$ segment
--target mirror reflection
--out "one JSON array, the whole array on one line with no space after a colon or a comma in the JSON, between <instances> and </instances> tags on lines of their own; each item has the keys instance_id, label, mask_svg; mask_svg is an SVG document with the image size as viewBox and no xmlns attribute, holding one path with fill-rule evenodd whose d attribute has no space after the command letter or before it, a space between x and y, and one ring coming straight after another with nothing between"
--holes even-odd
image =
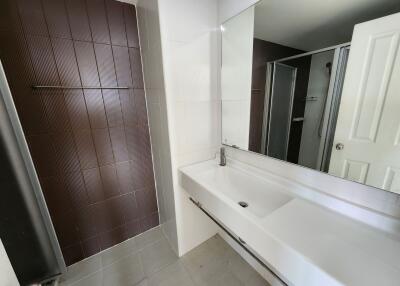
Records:
<instances>
[{"instance_id":1,"label":"mirror reflection","mask_svg":"<svg viewBox=\"0 0 400 286\"><path fill-rule=\"evenodd\" d=\"M400 2L391 0L372 1L321 1L263 0L221 25L222 41L222 71L221 75L222 103L222 143L242 149L251 151L354 181L391 191L400 193L400 54L399 50L400 20Z\"/></svg>"}]
</instances>

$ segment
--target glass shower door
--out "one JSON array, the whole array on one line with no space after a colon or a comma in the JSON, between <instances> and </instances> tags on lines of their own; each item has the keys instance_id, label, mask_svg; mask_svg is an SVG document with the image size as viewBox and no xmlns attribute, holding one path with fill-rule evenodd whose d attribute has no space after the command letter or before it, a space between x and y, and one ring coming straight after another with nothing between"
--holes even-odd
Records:
<instances>
[{"instance_id":1,"label":"glass shower door","mask_svg":"<svg viewBox=\"0 0 400 286\"><path fill-rule=\"evenodd\" d=\"M287 155L290 132L291 121L292 117L293 102L295 87L297 68L279 63L274 63L272 84L271 91L271 96L269 110L268 138L267 139L267 155L282 160L287 160Z\"/></svg>"}]
</instances>

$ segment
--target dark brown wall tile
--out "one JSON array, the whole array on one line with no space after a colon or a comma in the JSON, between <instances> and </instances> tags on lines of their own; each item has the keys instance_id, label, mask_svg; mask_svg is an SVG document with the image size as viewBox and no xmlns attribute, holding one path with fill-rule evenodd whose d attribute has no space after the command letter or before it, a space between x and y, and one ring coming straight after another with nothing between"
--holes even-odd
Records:
<instances>
[{"instance_id":1,"label":"dark brown wall tile","mask_svg":"<svg viewBox=\"0 0 400 286\"><path fill-rule=\"evenodd\" d=\"M80 170L79 160L77 154L73 138L73 134L70 132L63 132L61 133L55 133L51 134L52 141L54 146L56 157L58 165L58 169L60 173L71 172L76 172Z\"/></svg>"},{"instance_id":2,"label":"dark brown wall tile","mask_svg":"<svg viewBox=\"0 0 400 286\"><path fill-rule=\"evenodd\" d=\"M129 161L129 156L128 149L126 144L125 129L122 125L118 127L114 127L110 128L110 135L112 147L114 151L114 156L115 162L120 162Z\"/></svg>"},{"instance_id":3,"label":"dark brown wall tile","mask_svg":"<svg viewBox=\"0 0 400 286\"><path fill-rule=\"evenodd\" d=\"M74 208L77 209L88 206L91 202L86 189L84 180L83 175L81 171L77 172L64 173L61 177L62 183L68 191L71 202Z\"/></svg>"},{"instance_id":4,"label":"dark brown wall tile","mask_svg":"<svg viewBox=\"0 0 400 286\"><path fill-rule=\"evenodd\" d=\"M124 123L122 115L121 104L118 91L116 90L103 90L103 98L107 116L108 124L109 127L122 126Z\"/></svg>"},{"instance_id":5,"label":"dark brown wall tile","mask_svg":"<svg viewBox=\"0 0 400 286\"><path fill-rule=\"evenodd\" d=\"M69 115L70 123L73 130L86 129L90 129L90 125L89 121L88 112L82 90L76 90L64 90L65 100Z\"/></svg>"},{"instance_id":6,"label":"dark brown wall tile","mask_svg":"<svg viewBox=\"0 0 400 286\"><path fill-rule=\"evenodd\" d=\"M76 217L74 211L69 211L67 212L58 212L54 215L52 217L59 242L61 247L66 247L75 244L79 241L78 229L76 225Z\"/></svg>"},{"instance_id":7,"label":"dark brown wall tile","mask_svg":"<svg viewBox=\"0 0 400 286\"><path fill-rule=\"evenodd\" d=\"M131 193L124 196L123 195L124 200L122 201L124 205L125 219L126 222L129 222L137 220L140 216L140 212L136 198L134 193Z\"/></svg>"},{"instance_id":8,"label":"dark brown wall tile","mask_svg":"<svg viewBox=\"0 0 400 286\"><path fill-rule=\"evenodd\" d=\"M92 41L91 33L89 25L89 20L87 14L85 0L65 0L66 5L69 18L69 21L73 40Z\"/></svg>"},{"instance_id":9,"label":"dark brown wall tile","mask_svg":"<svg viewBox=\"0 0 400 286\"><path fill-rule=\"evenodd\" d=\"M118 85L119 86L132 86L131 70L129 58L129 51L127 47L113 46L113 51L116 70Z\"/></svg>"},{"instance_id":10,"label":"dark brown wall tile","mask_svg":"<svg viewBox=\"0 0 400 286\"><path fill-rule=\"evenodd\" d=\"M83 251L82 252L82 247L80 243L77 243L68 247L62 248L63 255L65 260L66 264L69 265L73 264L85 258Z\"/></svg>"},{"instance_id":11,"label":"dark brown wall tile","mask_svg":"<svg viewBox=\"0 0 400 286\"><path fill-rule=\"evenodd\" d=\"M125 126L125 130L127 146L128 151L130 160L135 161L140 161L141 154L140 149L140 133L137 127L138 126Z\"/></svg>"},{"instance_id":12,"label":"dark brown wall tile","mask_svg":"<svg viewBox=\"0 0 400 286\"><path fill-rule=\"evenodd\" d=\"M82 250L83 248L84 257L88 257L93 255L101 251L100 242L99 238L97 236L86 240L82 241Z\"/></svg>"},{"instance_id":13,"label":"dark brown wall tile","mask_svg":"<svg viewBox=\"0 0 400 286\"><path fill-rule=\"evenodd\" d=\"M65 189L65 185L62 184L62 180L56 176L44 178L41 179L41 185L43 192L45 196L46 202L49 208L50 213L54 215L59 212L64 213L72 210L72 205L68 191Z\"/></svg>"},{"instance_id":14,"label":"dark brown wall tile","mask_svg":"<svg viewBox=\"0 0 400 286\"><path fill-rule=\"evenodd\" d=\"M109 129L110 133L110 136L113 150L115 162L118 162L129 161L129 157L126 140L125 134L125 130L123 126L116 126L118 127L113 127Z\"/></svg>"},{"instance_id":15,"label":"dark brown wall tile","mask_svg":"<svg viewBox=\"0 0 400 286\"><path fill-rule=\"evenodd\" d=\"M98 166L97 158L95 148L93 141L91 132L88 128L84 130L78 130L74 131L74 138L80 163L80 166L82 170L94 168Z\"/></svg>"},{"instance_id":16,"label":"dark brown wall tile","mask_svg":"<svg viewBox=\"0 0 400 286\"><path fill-rule=\"evenodd\" d=\"M126 240L127 236L126 238L125 226L122 226L106 232L100 234L100 239L101 249L103 250L111 247Z\"/></svg>"},{"instance_id":17,"label":"dark brown wall tile","mask_svg":"<svg viewBox=\"0 0 400 286\"><path fill-rule=\"evenodd\" d=\"M71 38L71 35L68 20L66 9L65 5L64 0L42 0L45 15L47 24L49 31L50 36L66 38Z\"/></svg>"},{"instance_id":18,"label":"dark brown wall tile","mask_svg":"<svg viewBox=\"0 0 400 286\"><path fill-rule=\"evenodd\" d=\"M73 41L67 39L53 38L52 43L55 56L56 63L58 70L61 83L65 86L80 86L81 84L78 67L77 65L74 48Z\"/></svg>"},{"instance_id":19,"label":"dark brown wall tile","mask_svg":"<svg viewBox=\"0 0 400 286\"><path fill-rule=\"evenodd\" d=\"M124 21L123 12L123 4L120 2L112 0L105 0L106 2L108 18L109 26L111 37L111 41L113 45L127 46L127 41Z\"/></svg>"},{"instance_id":20,"label":"dark brown wall tile","mask_svg":"<svg viewBox=\"0 0 400 286\"><path fill-rule=\"evenodd\" d=\"M33 159L62 249L67 266L153 227L158 224L158 217L145 98L141 72L140 53L135 10L133 6L110 0L0 0L0 53ZM136 86L137 90L84 89L58 90L32 90L33 85L95 86Z\"/></svg>"},{"instance_id":21,"label":"dark brown wall tile","mask_svg":"<svg viewBox=\"0 0 400 286\"><path fill-rule=\"evenodd\" d=\"M133 237L144 231L141 223L140 220L136 220L128 222L125 225L125 235L128 239L129 238Z\"/></svg>"},{"instance_id":22,"label":"dark brown wall tile","mask_svg":"<svg viewBox=\"0 0 400 286\"><path fill-rule=\"evenodd\" d=\"M57 162L54 148L52 144L50 143L51 141L49 134L41 134L39 135L32 135L26 138L29 144L30 151L33 158L34 163L40 177L46 177L53 176L57 174Z\"/></svg>"},{"instance_id":23,"label":"dark brown wall tile","mask_svg":"<svg viewBox=\"0 0 400 286\"><path fill-rule=\"evenodd\" d=\"M98 162L100 166L102 166L108 164L114 163L114 159L111 142L108 129L96 129L92 131L92 133L93 137L97 155Z\"/></svg>"},{"instance_id":24,"label":"dark brown wall tile","mask_svg":"<svg viewBox=\"0 0 400 286\"><path fill-rule=\"evenodd\" d=\"M135 7L130 5L124 5L123 12L124 12L124 16L126 28L128 42L128 46L130 47L134 47L139 48L139 41L137 25L136 12Z\"/></svg>"},{"instance_id":25,"label":"dark brown wall tile","mask_svg":"<svg viewBox=\"0 0 400 286\"><path fill-rule=\"evenodd\" d=\"M46 36L48 33L44 16L42 8L41 1L39 0L18 0L18 5L25 33L32 35L41 35Z\"/></svg>"},{"instance_id":26,"label":"dark brown wall tile","mask_svg":"<svg viewBox=\"0 0 400 286\"><path fill-rule=\"evenodd\" d=\"M133 187L136 191L137 190L144 188L146 185L145 175L140 158L139 156L139 159L130 161L130 165L132 177L134 178L133 181Z\"/></svg>"},{"instance_id":27,"label":"dark brown wall tile","mask_svg":"<svg viewBox=\"0 0 400 286\"><path fill-rule=\"evenodd\" d=\"M103 201L105 199L100 172L98 168L92 168L94 169L82 170L87 193L89 198L90 203L95 203Z\"/></svg>"},{"instance_id":28,"label":"dark brown wall tile","mask_svg":"<svg viewBox=\"0 0 400 286\"><path fill-rule=\"evenodd\" d=\"M21 100L16 101L17 107L19 114L24 130L28 135L46 133L49 129L48 122L46 118L45 109L43 102L41 98L40 93L34 92L30 90Z\"/></svg>"},{"instance_id":29,"label":"dark brown wall tile","mask_svg":"<svg viewBox=\"0 0 400 286\"><path fill-rule=\"evenodd\" d=\"M90 23L91 31L92 31L93 41L99 43L105 43L110 44L110 36L107 19L107 13L106 13L104 0L87 0L87 5Z\"/></svg>"},{"instance_id":30,"label":"dark brown wall tile","mask_svg":"<svg viewBox=\"0 0 400 286\"><path fill-rule=\"evenodd\" d=\"M96 206L93 205L78 209L75 214L76 218L79 236L82 241L90 238L96 236L98 232L96 226L96 214L95 207Z\"/></svg>"},{"instance_id":31,"label":"dark brown wall tile","mask_svg":"<svg viewBox=\"0 0 400 286\"><path fill-rule=\"evenodd\" d=\"M76 55L80 74L83 87L84 86L100 86L99 78L97 68L96 60L93 45L93 43L84 42L78 41L73 42L75 45Z\"/></svg>"},{"instance_id":32,"label":"dark brown wall tile","mask_svg":"<svg viewBox=\"0 0 400 286\"><path fill-rule=\"evenodd\" d=\"M106 128L107 126L107 121L104 106L101 90L95 90L85 89L84 93L86 104L87 109L90 121L91 128Z\"/></svg>"},{"instance_id":33,"label":"dark brown wall tile","mask_svg":"<svg viewBox=\"0 0 400 286\"><path fill-rule=\"evenodd\" d=\"M122 197L114 198L100 202L101 203L96 204L96 224L98 229L100 233L106 232L115 228L120 227L124 225L124 210L123 206L124 206L123 202L124 198Z\"/></svg>"},{"instance_id":34,"label":"dark brown wall tile","mask_svg":"<svg viewBox=\"0 0 400 286\"><path fill-rule=\"evenodd\" d=\"M130 163L128 162L122 162L116 164L117 175L118 177L120 191L122 194L126 194L134 191L134 187L132 173L130 167Z\"/></svg>"},{"instance_id":35,"label":"dark brown wall tile","mask_svg":"<svg viewBox=\"0 0 400 286\"><path fill-rule=\"evenodd\" d=\"M135 194L137 201L141 218L146 217L158 211L156 195L155 191L153 187L147 187L147 188L136 191Z\"/></svg>"},{"instance_id":36,"label":"dark brown wall tile","mask_svg":"<svg viewBox=\"0 0 400 286\"><path fill-rule=\"evenodd\" d=\"M143 89L144 87L141 58L140 51L140 50L136 48L129 48L129 53L131 64L132 69L132 73L133 87L136 88Z\"/></svg>"},{"instance_id":37,"label":"dark brown wall tile","mask_svg":"<svg viewBox=\"0 0 400 286\"><path fill-rule=\"evenodd\" d=\"M134 94L133 90L120 90L119 92L120 96L120 100L122 109L124 124L127 126L133 127L137 125L137 119L135 111L135 105Z\"/></svg>"},{"instance_id":38,"label":"dark brown wall tile","mask_svg":"<svg viewBox=\"0 0 400 286\"><path fill-rule=\"evenodd\" d=\"M119 188L118 179L115 166L113 165L108 165L100 167L100 173L103 185L103 189L105 198L111 198L119 195L120 193Z\"/></svg>"},{"instance_id":39,"label":"dark brown wall tile","mask_svg":"<svg viewBox=\"0 0 400 286\"><path fill-rule=\"evenodd\" d=\"M58 74L55 62L53 55L52 48L49 37L37 36L28 36L27 38L32 61L34 69L36 76L36 85L59 85L59 81Z\"/></svg>"},{"instance_id":40,"label":"dark brown wall tile","mask_svg":"<svg viewBox=\"0 0 400 286\"><path fill-rule=\"evenodd\" d=\"M104 44L95 44L94 47L97 60L99 74L100 76L100 81L102 86L117 86L116 73L115 74L114 60L111 46Z\"/></svg>"},{"instance_id":41,"label":"dark brown wall tile","mask_svg":"<svg viewBox=\"0 0 400 286\"><path fill-rule=\"evenodd\" d=\"M45 109L46 117L48 121L49 131L52 132L60 132L69 130L70 126L68 112L64 99L64 93L60 90L38 90L38 92L41 96Z\"/></svg>"},{"instance_id":42,"label":"dark brown wall tile","mask_svg":"<svg viewBox=\"0 0 400 286\"><path fill-rule=\"evenodd\" d=\"M140 222L142 226L142 231L146 231L159 225L159 213L157 212L154 213L140 220Z\"/></svg>"}]
</instances>

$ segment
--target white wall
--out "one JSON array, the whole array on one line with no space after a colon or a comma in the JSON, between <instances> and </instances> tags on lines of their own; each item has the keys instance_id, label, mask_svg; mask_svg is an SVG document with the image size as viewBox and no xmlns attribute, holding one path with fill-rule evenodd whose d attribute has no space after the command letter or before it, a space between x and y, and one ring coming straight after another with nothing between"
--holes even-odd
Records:
<instances>
[{"instance_id":1,"label":"white wall","mask_svg":"<svg viewBox=\"0 0 400 286\"><path fill-rule=\"evenodd\" d=\"M182 255L207 239L217 232L215 225L190 202L186 192L179 186L178 167L212 158L215 154L220 143L220 102L218 96L218 43L217 39L218 13L217 0L172 0L168 1L159 0L159 8L165 83L168 112L168 121L170 136L174 191L178 238L178 254Z\"/></svg>"},{"instance_id":2,"label":"white wall","mask_svg":"<svg viewBox=\"0 0 400 286\"><path fill-rule=\"evenodd\" d=\"M222 142L229 145L235 145L243 149L248 149L249 138L251 95L253 50L254 16L254 7L251 7L223 24L221 29L222 31L222 60L221 83L222 115Z\"/></svg>"},{"instance_id":3,"label":"white wall","mask_svg":"<svg viewBox=\"0 0 400 286\"><path fill-rule=\"evenodd\" d=\"M166 95L165 93L162 60L161 39L160 30L158 4L157 0L139 0L137 6L138 21L145 86L151 140L155 178L160 218L160 222L163 231L170 243L176 252L178 251L178 243L176 223L175 200L174 189L172 179L173 172L172 167L167 108Z\"/></svg>"},{"instance_id":4,"label":"white wall","mask_svg":"<svg viewBox=\"0 0 400 286\"><path fill-rule=\"evenodd\" d=\"M330 80L330 76L326 64L329 62L333 63L334 50L316 54L312 56L308 86L307 97L315 97L316 101L306 101L300 148L299 155L299 163L300 165L312 168L317 168L318 159L321 137L318 133L323 116L322 113L325 106L324 103L327 97Z\"/></svg>"},{"instance_id":5,"label":"white wall","mask_svg":"<svg viewBox=\"0 0 400 286\"><path fill-rule=\"evenodd\" d=\"M20 284L19 283L13 269L3 245L0 239L0 285L5 286L17 286Z\"/></svg>"},{"instance_id":6,"label":"white wall","mask_svg":"<svg viewBox=\"0 0 400 286\"><path fill-rule=\"evenodd\" d=\"M249 7L255 4L261 0L219 0L219 23L223 23L230 18L234 16L235 16Z\"/></svg>"}]
</instances>

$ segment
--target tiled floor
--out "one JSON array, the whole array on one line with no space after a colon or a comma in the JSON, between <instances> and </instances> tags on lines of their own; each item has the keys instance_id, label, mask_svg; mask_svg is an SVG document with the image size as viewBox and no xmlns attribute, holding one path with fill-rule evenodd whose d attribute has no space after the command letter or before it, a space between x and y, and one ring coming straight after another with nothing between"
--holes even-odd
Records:
<instances>
[{"instance_id":1,"label":"tiled floor","mask_svg":"<svg viewBox=\"0 0 400 286\"><path fill-rule=\"evenodd\" d=\"M218 236L213 237L181 258L178 258L170 247L159 228L155 228L108 250L91 257L69 267L68 272L60 279L60 285L65 286L97 286L192 286L215 285L222 286L227 285L232 286L241 285L245 286L270 285L254 270L222 239Z\"/></svg>"}]
</instances>

